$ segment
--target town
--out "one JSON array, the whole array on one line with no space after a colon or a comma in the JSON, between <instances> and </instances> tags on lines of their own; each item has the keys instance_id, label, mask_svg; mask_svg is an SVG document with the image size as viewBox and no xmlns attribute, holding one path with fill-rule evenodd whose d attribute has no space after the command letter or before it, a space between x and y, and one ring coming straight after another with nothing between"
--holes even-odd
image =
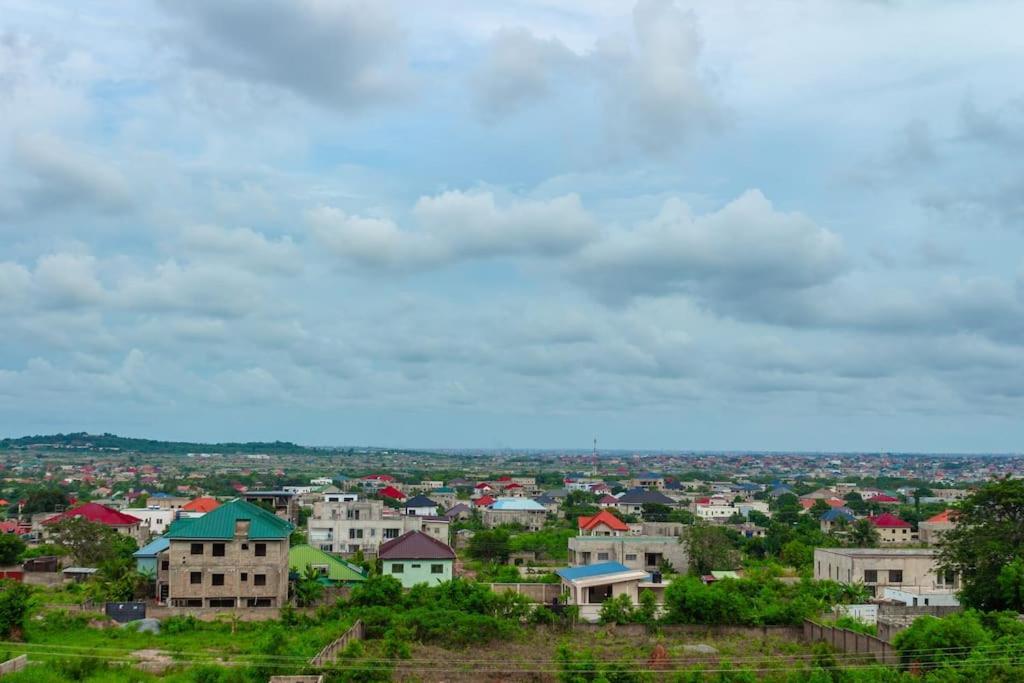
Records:
<instances>
[{"instance_id":1,"label":"town","mask_svg":"<svg viewBox=\"0 0 1024 683\"><path fill-rule=\"evenodd\" d=\"M815 669L798 651L825 652L837 669L937 666L941 658L914 654L932 621L955 628L978 608L1020 609L1020 596L979 584L964 568L990 566L990 558L958 556L944 544L972 514L966 508L1002 485L1021 491L1020 456L729 454L404 452L308 449L292 444L178 445L75 433L0 441L4 601L24 600L4 624L10 660L29 673L41 666L115 666L162 675L190 675L196 661L260 677L286 674L329 675L339 680L456 679L490 671L490 677L525 680L578 669L596 676L615 671L638 679L690 671L749 668L768 680L801 680ZM597 627L636 643L632 653L595 653L572 642ZM515 664L480 657L479 644L545 640ZM759 628L759 648L742 648L725 636ZM996 568L995 582L1020 581L1005 569L1024 564L1017 554ZM188 660L176 654L175 635L188 632ZM228 647L219 644L225 634L250 633ZM278 633L272 653L258 634ZM260 656L289 656L270 667Z\"/></svg>"}]
</instances>

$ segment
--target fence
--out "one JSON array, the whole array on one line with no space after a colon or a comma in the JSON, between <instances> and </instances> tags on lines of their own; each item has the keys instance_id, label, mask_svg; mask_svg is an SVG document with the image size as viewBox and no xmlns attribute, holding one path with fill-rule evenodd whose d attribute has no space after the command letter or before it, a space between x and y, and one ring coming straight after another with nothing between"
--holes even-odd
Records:
<instances>
[{"instance_id":1,"label":"fence","mask_svg":"<svg viewBox=\"0 0 1024 683\"><path fill-rule=\"evenodd\" d=\"M872 658L880 664L891 665L897 664L899 660L898 652L891 644L877 637L856 632L848 629L825 626L806 619L803 626L803 637L806 642L815 642L820 641L828 643L834 648L848 654L863 654L865 660Z\"/></svg>"},{"instance_id":2,"label":"fence","mask_svg":"<svg viewBox=\"0 0 1024 683\"><path fill-rule=\"evenodd\" d=\"M525 596L534 602L550 604L553 599L558 598L561 594L562 588L560 584L538 583L493 583L488 585L494 593L514 592Z\"/></svg>"},{"instance_id":3,"label":"fence","mask_svg":"<svg viewBox=\"0 0 1024 683\"><path fill-rule=\"evenodd\" d=\"M27 655L22 655L6 661L0 664L0 676L17 672L23 670L28 664Z\"/></svg>"},{"instance_id":4,"label":"fence","mask_svg":"<svg viewBox=\"0 0 1024 683\"><path fill-rule=\"evenodd\" d=\"M364 627L361 620L357 620L353 626L341 636L326 646L315 656L310 661L310 666L322 666L336 659L338 654L344 650L351 642L364 640Z\"/></svg>"},{"instance_id":5,"label":"fence","mask_svg":"<svg viewBox=\"0 0 1024 683\"><path fill-rule=\"evenodd\" d=\"M930 616L940 618L946 615L962 611L962 606L914 606L892 605L880 605L877 621L878 638L892 643L893 638L900 632L907 629L919 616Z\"/></svg>"}]
</instances>

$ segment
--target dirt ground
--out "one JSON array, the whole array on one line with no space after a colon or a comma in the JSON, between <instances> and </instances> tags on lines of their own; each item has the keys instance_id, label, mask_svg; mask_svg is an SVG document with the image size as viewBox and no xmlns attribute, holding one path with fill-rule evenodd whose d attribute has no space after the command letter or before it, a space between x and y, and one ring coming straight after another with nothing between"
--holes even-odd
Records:
<instances>
[{"instance_id":1,"label":"dirt ground","mask_svg":"<svg viewBox=\"0 0 1024 683\"><path fill-rule=\"evenodd\" d=\"M665 672L668 680L674 672L700 666L713 668L726 660L736 667L771 668L790 666L810 654L808 646L792 639L773 635L736 633L716 635L705 633L625 633L610 628L589 632L563 632L536 630L519 639L492 643L484 647L453 651L437 647L418 645L413 647L410 659L397 663L394 680L409 681L491 682L508 681L555 681L558 673L557 652L561 644L568 644L576 653L589 649L599 661L618 663L630 670Z\"/></svg>"}]
</instances>

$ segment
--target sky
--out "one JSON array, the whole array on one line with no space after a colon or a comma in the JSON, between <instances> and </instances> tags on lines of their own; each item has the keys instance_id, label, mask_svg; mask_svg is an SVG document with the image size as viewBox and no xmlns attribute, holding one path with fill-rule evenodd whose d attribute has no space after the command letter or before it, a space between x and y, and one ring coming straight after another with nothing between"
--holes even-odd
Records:
<instances>
[{"instance_id":1,"label":"sky","mask_svg":"<svg viewBox=\"0 0 1024 683\"><path fill-rule=\"evenodd\" d=\"M1020 451L1024 429L1024 116L1024 5L1017 1L751 0L507 0L503 1L195 0L58 2L4 0L0 35L0 434L84 431L191 440L282 439L308 444L505 448L606 448L969 452Z\"/></svg>"}]
</instances>

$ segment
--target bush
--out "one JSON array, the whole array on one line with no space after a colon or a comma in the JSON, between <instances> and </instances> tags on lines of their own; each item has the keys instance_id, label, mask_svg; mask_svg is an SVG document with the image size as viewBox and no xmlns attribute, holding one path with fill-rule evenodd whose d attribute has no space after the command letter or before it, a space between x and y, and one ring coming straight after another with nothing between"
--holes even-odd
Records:
<instances>
[{"instance_id":1,"label":"bush","mask_svg":"<svg viewBox=\"0 0 1024 683\"><path fill-rule=\"evenodd\" d=\"M24 627L30 608L29 602L32 591L28 586L19 582L7 581L0 581L0 638L18 640L22 638Z\"/></svg>"},{"instance_id":2,"label":"bush","mask_svg":"<svg viewBox=\"0 0 1024 683\"><path fill-rule=\"evenodd\" d=\"M605 624L624 624L631 623L634 619L634 611L632 603L628 595L623 594L607 600L602 604L599 615L600 623Z\"/></svg>"},{"instance_id":3,"label":"bush","mask_svg":"<svg viewBox=\"0 0 1024 683\"><path fill-rule=\"evenodd\" d=\"M169 634L180 634L193 632L199 629L200 623L194 616L189 615L185 616L173 616L169 617L162 622L161 627L162 632Z\"/></svg>"},{"instance_id":4,"label":"bush","mask_svg":"<svg viewBox=\"0 0 1024 683\"><path fill-rule=\"evenodd\" d=\"M374 575L354 588L349 599L349 604L360 606L386 606L393 607L403 603L403 589L400 581L392 576L384 575Z\"/></svg>"},{"instance_id":5,"label":"bush","mask_svg":"<svg viewBox=\"0 0 1024 683\"><path fill-rule=\"evenodd\" d=\"M406 612L399 617L400 624L410 629L413 638L420 642L435 644L444 647L465 647L469 645L486 643L501 638L512 638L518 631L518 627L510 621L480 614L469 614L452 610L424 608L417 608Z\"/></svg>"}]
</instances>

